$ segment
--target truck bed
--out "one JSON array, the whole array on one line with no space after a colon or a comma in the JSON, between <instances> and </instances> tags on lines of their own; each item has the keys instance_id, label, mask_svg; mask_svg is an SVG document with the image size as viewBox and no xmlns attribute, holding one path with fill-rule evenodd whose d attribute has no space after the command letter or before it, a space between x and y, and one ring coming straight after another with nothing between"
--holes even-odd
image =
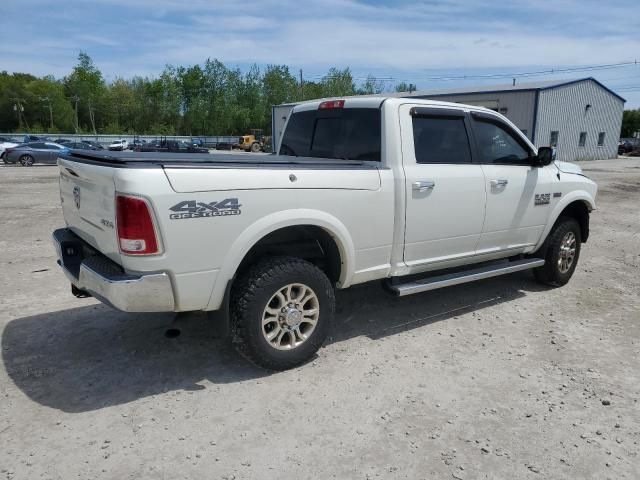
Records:
<instances>
[{"instance_id":1,"label":"truck bed","mask_svg":"<svg viewBox=\"0 0 640 480\"><path fill-rule=\"evenodd\" d=\"M98 151L72 150L69 154L59 157L75 162L106 166L117 168L159 168L163 167L184 168L194 167L201 168L292 168L331 169L379 169L382 165L378 162L308 157L297 157L273 154L267 155L260 155L240 153L236 154L210 153L138 152Z\"/></svg>"}]
</instances>

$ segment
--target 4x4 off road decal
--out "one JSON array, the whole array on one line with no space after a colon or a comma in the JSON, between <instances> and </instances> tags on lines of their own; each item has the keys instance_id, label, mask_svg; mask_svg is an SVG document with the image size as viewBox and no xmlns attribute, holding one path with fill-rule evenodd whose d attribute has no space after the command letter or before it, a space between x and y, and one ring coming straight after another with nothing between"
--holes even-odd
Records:
<instances>
[{"instance_id":1,"label":"4x4 off road decal","mask_svg":"<svg viewBox=\"0 0 640 480\"><path fill-rule=\"evenodd\" d=\"M173 212L177 213L170 213L170 219L189 219L207 217L213 217L235 215L241 214L240 205L237 198L228 198L219 202L215 201L208 203L191 200L183 201L169 208Z\"/></svg>"}]
</instances>

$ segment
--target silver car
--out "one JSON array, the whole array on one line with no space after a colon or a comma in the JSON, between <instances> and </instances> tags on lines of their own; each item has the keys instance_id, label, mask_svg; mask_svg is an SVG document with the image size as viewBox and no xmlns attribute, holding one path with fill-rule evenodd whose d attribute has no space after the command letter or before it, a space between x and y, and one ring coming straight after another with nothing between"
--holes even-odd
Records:
<instances>
[{"instance_id":1,"label":"silver car","mask_svg":"<svg viewBox=\"0 0 640 480\"><path fill-rule=\"evenodd\" d=\"M24 166L31 166L35 163L56 164L58 156L68 153L71 150L66 146L51 142L32 142L5 149L4 163L9 164L14 164L19 163Z\"/></svg>"}]
</instances>

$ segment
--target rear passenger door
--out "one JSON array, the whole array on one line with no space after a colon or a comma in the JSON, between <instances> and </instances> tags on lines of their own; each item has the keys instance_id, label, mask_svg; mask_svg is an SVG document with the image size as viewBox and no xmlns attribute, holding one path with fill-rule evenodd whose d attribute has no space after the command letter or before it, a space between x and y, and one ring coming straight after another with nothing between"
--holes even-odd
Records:
<instances>
[{"instance_id":1,"label":"rear passenger door","mask_svg":"<svg viewBox=\"0 0 640 480\"><path fill-rule=\"evenodd\" d=\"M414 272L447 267L462 263L474 256L483 225L485 210L485 181L481 166L473 163L469 132L470 126L468 117L462 109L401 105L400 111L403 163L405 175L406 212L404 262Z\"/></svg>"},{"instance_id":2,"label":"rear passenger door","mask_svg":"<svg viewBox=\"0 0 640 480\"><path fill-rule=\"evenodd\" d=\"M478 254L489 254L502 253L506 256L517 254L536 244L544 229L550 212L550 202L552 175L549 169L533 166L533 151L515 129L494 114L480 112L472 112L472 122L478 160L485 174L487 195L486 216L482 235L478 247Z\"/></svg>"}]
</instances>

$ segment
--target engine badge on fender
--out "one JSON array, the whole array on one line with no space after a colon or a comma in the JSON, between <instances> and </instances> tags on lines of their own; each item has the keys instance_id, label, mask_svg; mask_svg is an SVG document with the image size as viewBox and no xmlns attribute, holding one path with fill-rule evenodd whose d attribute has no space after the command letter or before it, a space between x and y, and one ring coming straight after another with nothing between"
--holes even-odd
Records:
<instances>
[{"instance_id":1,"label":"engine badge on fender","mask_svg":"<svg viewBox=\"0 0 640 480\"><path fill-rule=\"evenodd\" d=\"M542 194L535 194L534 203L534 205L542 205L549 204L551 195L550 193L546 193Z\"/></svg>"},{"instance_id":2,"label":"engine badge on fender","mask_svg":"<svg viewBox=\"0 0 640 480\"><path fill-rule=\"evenodd\" d=\"M241 214L240 206L238 198L228 198L221 201L205 202L200 202L193 200L182 201L170 208L171 212L177 212L170 214L170 219L174 220L179 219L188 219L237 215Z\"/></svg>"}]
</instances>

